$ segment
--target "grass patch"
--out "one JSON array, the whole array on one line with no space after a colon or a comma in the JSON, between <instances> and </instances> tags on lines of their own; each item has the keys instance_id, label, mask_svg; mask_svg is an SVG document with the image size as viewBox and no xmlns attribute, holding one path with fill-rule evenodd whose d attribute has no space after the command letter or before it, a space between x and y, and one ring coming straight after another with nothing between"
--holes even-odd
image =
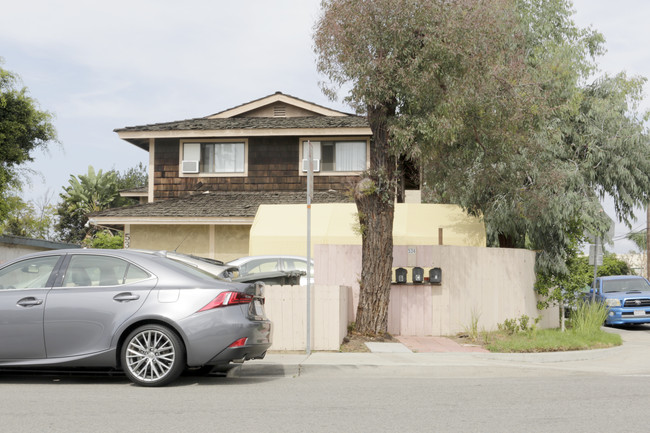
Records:
<instances>
[{"instance_id":1,"label":"grass patch","mask_svg":"<svg viewBox=\"0 0 650 433\"><path fill-rule=\"evenodd\" d=\"M507 353L518 352L530 353L595 349L611 347L623 344L620 335L616 334L608 333L599 329L595 331L585 332L580 332L572 329L562 332L557 329L548 329L544 330L538 330L533 334L524 333L508 334L501 332L493 332L490 337L490 341L485 347L492 352L503 352Z\"/></svg>"},{"instance_id":2,"label":"grass patch","mask_svg":"<svg viewBox=\"0 0 650 433\"><path fill-rule=\"evenodd\" d=\"M529 317L525 315L518 319L509 319L498 325L498 331L482 333L479 343L492 352L503 352L507 353L518 352L528 353L585 350L611 347L621 345L622 341L620 335L603 331L601 327L607 316L608 310L603 304L586 302L579 305L572 313L568 329L564 332L558 329L549 329L541 330L537 329L537 319L532 324Z\"/></svg>"}]
</instances>

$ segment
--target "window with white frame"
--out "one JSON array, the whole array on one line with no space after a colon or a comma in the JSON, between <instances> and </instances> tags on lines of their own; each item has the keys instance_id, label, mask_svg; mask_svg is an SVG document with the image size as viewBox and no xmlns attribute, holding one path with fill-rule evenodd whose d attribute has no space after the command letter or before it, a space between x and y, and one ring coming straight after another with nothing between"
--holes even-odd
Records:
<instances>
[{"instance_id":1,"label":"window with white frame","mask_svg":"<svg viewBox=\"0 0 650 433\"><path fill-rule=\"evenodd\" d=\"M245 173L246 143L242 141L234 141L230 142L186 142L182 143L182 153L181 172L187 174L195 173L206 174L241 174Z\"/></svg>"},{"instance_id":2,"label":"window with white frame","mask_svg":"<svg viewBox=\"0 0 650 433\"><path fill-rule=\"evenodd\" d=\"M366 169L366 162L367 158L366 154L367 142L363 141L342 140L340 141L311 141L312 149L312 157L315 163L315 167L314 171L329 172L351 172L362 171ZM305 140L303 143L303 150L302 155L303 161L308 161L309 149L308 147L309 141ZM307 171L306 165L302 164L302 170Z\"/></svg>"}]
</instances>

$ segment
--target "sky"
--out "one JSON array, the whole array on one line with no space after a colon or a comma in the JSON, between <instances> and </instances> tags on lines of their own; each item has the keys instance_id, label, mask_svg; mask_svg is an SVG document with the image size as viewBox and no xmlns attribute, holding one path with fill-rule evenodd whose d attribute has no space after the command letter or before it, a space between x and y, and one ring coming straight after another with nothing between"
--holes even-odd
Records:
<instances>
[{"instance_id":1,"label":"sky","mask_svg":"<svg viewBox=\"0 0 650 433\"><path fill-rule=\"evenodd\" d=\"M41 109L53 113L59 144L51 144L46 152L37 152L28 168L36 172L24 187L25 198L38 201L49 195L56 199L72 175L84 174L91 164L95 169L124 171L141 163L148 165L148 153L120 139L113 130L117 128L206 116L279 91L312 102L348 112L352 110L339 102L331 101L321 92L312 45L313 25L319 14L321 0L255 0L239 1L209 0L114 0L110 2L92 2L85 0L25 0L18 2L4 2L0 16L0 56L5 60L1 67L20 76L31 97L37 100ZM614 74L619 72L650 77L650 25L650 3L646 0L574 0L575 20L580 27L591 26L605 35L608 52L599 60L602 73ZM635 249L629 241L619 240L609 248L620 254ZM645 211L640 209L633 230L645 227ZM622 237L631 229L617 222L615 239ZM646 86L646 100L641 108L650 109L650 86ZM605 209L612 218L611 203L605 201Z\"/></svg>"}]
</instances>

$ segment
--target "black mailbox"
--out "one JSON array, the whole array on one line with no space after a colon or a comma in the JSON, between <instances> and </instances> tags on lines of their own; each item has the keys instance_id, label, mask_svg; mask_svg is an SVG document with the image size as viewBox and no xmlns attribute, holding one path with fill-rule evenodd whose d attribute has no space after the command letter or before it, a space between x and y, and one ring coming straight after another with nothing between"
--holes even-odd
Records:
<instances>
[{"instance_id":1,"label":"black mailbox","mask_svg":"<svg viewBox=\"0 0 650 433\"><path fill-rule=\"evenodd\" d=\"M407 282L407 270L403 268L397 268L395 272L395 279L396 283L401 284L403 284Z\"/></svg>"},{"instance_id":2,"label":"black mailbox","mask_svg":"<svg viewBox=\"0 0 650 433\"><path fill-rule=\"evenodd\" d=\"M441 284L441 279L442 275L441 268L436 267L429 270L429 282L432 284Z\"/></svg>"},{"instance_id":3,"label":"black mailbox","mask_svg":"<svg viewBox=\"0 0 650 433\"><path fill-rule=\"evenodd\" d=\"M415 283L423 283L424 277L424 272L423 268L419 267L414 267L412 273L412 282Z\"/></svg>"}]
</instances>

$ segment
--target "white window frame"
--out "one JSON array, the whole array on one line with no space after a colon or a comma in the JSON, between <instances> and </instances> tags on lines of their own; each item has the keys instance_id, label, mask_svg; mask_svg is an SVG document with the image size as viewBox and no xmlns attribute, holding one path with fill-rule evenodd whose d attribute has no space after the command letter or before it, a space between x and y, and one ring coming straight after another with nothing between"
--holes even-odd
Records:
<instances>
[{"instance_id":1,"label":"white window frame","mask_svg":"<svg viewBox=\"0 0 650 433\"><path fill-rule=\"evenodd\" d=\"M179 177L244 177L248 176L248 139L186 139L179 142ZM183 172L183 163L189 161L185 157L185 145L187 144L191 145L195 143L203 144L236 143L243 143L244 147L243 164L243 171L223 172L204 172L200 171L202 155L199 154L199 171L196 173ZM190 157L195 158L196 151L193 145L192 148Z\"/></svg>"},{"instance_id":2,"label":"white window frame","mask_svg":"<svg viewBox=\"0 0 650 433\"><path fill-rule=\"evenodd\" d=\"M304 151L304 143L311 141L312 143L329 142L365 142L366 145L365 154L366 163L364 171L370 168L370 161L369 157L370 153L370 139L366 137L301 137L299 140L299 174L302 176L306 176L307 172L303 170L303 160L308 158ZM315 150L313 158L319 160L319 171L314 173L315 176L347 176L360 174L363 170L353 171L327 171L323 169L323 164L320 160L320 155L319 150Z\"/></svg>"}]
</instances>

